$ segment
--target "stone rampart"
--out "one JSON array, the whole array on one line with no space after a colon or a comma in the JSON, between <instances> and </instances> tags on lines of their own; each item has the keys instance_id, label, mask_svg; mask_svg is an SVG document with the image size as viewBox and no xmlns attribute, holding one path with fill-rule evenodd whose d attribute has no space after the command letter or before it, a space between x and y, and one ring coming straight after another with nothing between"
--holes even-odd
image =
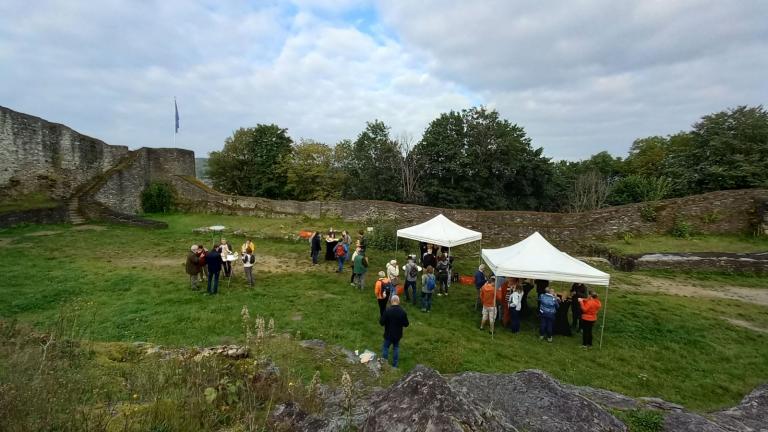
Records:
<instances>
[{"instance_id":1,"label":"stone rampart","mask_svg":"<svg viewBox=\"0 0 768 432\"><path fill-rule=\"evenodd\" d=\"M128 147L109 145L99 140L81 134L64 125L49 122L40 118L14 111L0 105L0 197L18 196L34 192L43 192L53 199L60 200L68 198L74 191L94 177L106 171L128 152Z\"/></svg>"},{"instance_id":2,"label":"stone rampart","mask_svg":"<svg viewBox=\"0 0 768 432\"><path fill-rule=\"evenodd\" d=\"M189 211L259 216L301 215L313 218L336 217L353 221L363 221L373 217L396 218L404 227L425 221L440 213L460 224L483 233L485 245L500 245L518 241L536 231L556 243L612 238L629 233L633 235L646 235L669 232L676 218L689 222L695 231L708 234L727 233L752 233L761 224L763 216L759 209L768 202L768 189L721 191L681 198L664 200L651 204L643 203L612 207L584 213L550 213L511 211L485 211L439 208L371 200L349 201L280 201L261 198L234 196L218 193L196 181L176 176L172 182L182 200L181 206ZM643 216L643 208L650 205L655 213L655 221Z\"/></svg>"}]
</instances>

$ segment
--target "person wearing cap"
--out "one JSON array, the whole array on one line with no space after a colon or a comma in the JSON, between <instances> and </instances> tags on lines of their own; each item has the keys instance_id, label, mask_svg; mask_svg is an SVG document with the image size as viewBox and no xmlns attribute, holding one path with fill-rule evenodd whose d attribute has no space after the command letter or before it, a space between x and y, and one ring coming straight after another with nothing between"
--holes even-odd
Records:
<instances>
[{"instance_id":1,"label":"person wearing cap","mask_svg":"<svg viewBox=\"0 0 768 432\"><path fill-rule=\"evenodd\" d=\"M200 259L198 255L198 245L191 245L190 251L187 255L185 266L186 273L189 275L191 288L193 290L197 290L198 275L200 271L199 263Z\"/></svg>"},{"instance_id":2,"label":"person wearing cap","mask_svg":"<svg viewBox=\"0 0 768 432\"><path fill-rule=\"evenodd\" d=\"M406 300L407 301L411 300L414 305L418 304L416 295L418 272L422 270L414 261L414 257L409 255L407 262L403 267L405 278L404 292ZM412 295L412 300L408 297Z\"/></svg>"},{"instance_id":3,"label":"person wearing cap","mask_svg":"<svg viewBox=\"0 0 768 432\"><path fill-rule=\"evenodd\" d=\"M397 286L399 283L399 270L397 264L397 260L393 259L386 265L386 276L391 282L393 286Z\"/></svg>"},{"instance_id":4,"label":"person wearing cap","mask_svg":"<svg viewBox=\"0 0 768 432\"><path fill-rule=\"evenodd\" d=\"M374 289L380 312L380 318L383 316L386 309L387 303L391 294L391 281L386 277L386 273L383 271L379 271L377 280L375 284Z\"/></svg>"},{"instance_id":5,"label":"person wearing cap","mask_svg":"<svg viewBox=\"0 0 768 432\"><path fill-rule=\"evenodd\" d=\"M480 326L480 330L484 330L484 324L489 321L490 333L493 334L494 330L494 325L496 317L496 299L495 280L495 276L492 275L488 281L483 286L480 290L479 296L482 304L482 316Z\"/></svg>"},{"instance_id":6,"label":"person wearing cap","mask_svg":"<svg viewBox=\"0 0 768 432\"><path fill-rule=\"evenodd\" d=\"M394 294L391 298L391 305L380 318L379 323L385 328L384 333L384 341L382 347L382 358L388 361L389 347L393 345L393 353L392 366L398 368L399 352L399 342L402 338L404 327L408 327L409 323L406 311L400 305L400 297Z\"/></svg>"}]
</instances>

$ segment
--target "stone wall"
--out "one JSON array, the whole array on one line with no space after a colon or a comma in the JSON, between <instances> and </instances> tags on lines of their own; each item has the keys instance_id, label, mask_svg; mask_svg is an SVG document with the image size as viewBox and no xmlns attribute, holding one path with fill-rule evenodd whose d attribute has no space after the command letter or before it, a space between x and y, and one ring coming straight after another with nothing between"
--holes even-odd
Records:
<instances>
[{"instance_id":1,"label":"stone wall","mask_svg":"<svg viewBox=\"0 0 768 432\"><path fill-rule=\"evenodd\" d=\"M67 220L67 210L65 206L61 205L56 207L10 212L0 214L0 227L8 227L24 223L48 224L59 223L65 223Z\"/></svg>"},{"instance_id":2,"label":"stone wall","mask_svg":"<svg viewBox=\"0 0 768 432\"><path fill-rule=\"evenodd\" d=\"M653 205L657 220L649 221L642 218L642 208L648 204L633 204L613 207L585 213L550 213L507 211L485 211L446 209L379 201L279 201L260 198L234 196L222 194L187 178L174 177L173 184L183 201L181 206L189 211L260 216L300 215L315 218L326 216L359 222L371 217L397 218L404 227L423 222L441 213L463 226L483 232L484 245L502 245L518 241L537 231L555 243L560 243L617 237L627 233L642 235L668 232L678 217L692 225L695 231L702 233L740 233L755 232L763 217L759 209L768 202L768 189L757 189L724 191L660 201Z\"/></svg>"},{"instance_id":3,"label":"stone wall","mask_svg":"<svg viewBox=\"0 0 768 432\"><path fill-rule=\"evenodd\" d=\"M106 171L128 152L128 148L124 146L112 146L101 141L81 134L63 125L46 121L40 118L14 111L0 105L0 197L16 196L34 192L43 192L52 198L58 200L66 199L79 187L95 176Z\"/></svg>"}]
</instances>

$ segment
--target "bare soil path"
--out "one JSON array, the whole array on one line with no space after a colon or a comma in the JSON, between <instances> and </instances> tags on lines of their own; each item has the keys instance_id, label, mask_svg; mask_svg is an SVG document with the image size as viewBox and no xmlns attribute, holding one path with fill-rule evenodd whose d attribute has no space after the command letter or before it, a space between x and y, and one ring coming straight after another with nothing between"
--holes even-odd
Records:
<instances>
[{"instance_id":1,"label":"bare soil path","mask_svg":"<svg viewBox=\"0 0 768 432\"><path fill-rule=\"evenodd\" d=\"M759 305L768 306L768 289L754 288L749 288L736 286L720 285L716 287L704 287L685 282L669 279L638 275L633 275L632 279L636 284L626 286L627 289L633 290L653 292L690 297L698 296L738 300Z\"/></svg>"}]
</instances>

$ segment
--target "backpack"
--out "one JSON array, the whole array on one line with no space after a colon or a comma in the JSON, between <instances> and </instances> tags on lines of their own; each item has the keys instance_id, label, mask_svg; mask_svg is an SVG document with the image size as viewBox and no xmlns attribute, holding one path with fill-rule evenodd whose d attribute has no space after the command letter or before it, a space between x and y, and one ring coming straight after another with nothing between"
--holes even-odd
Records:
<instances>
[{"instance_id":1,"label":"backpack","mask_svg":"<svg viewBox=\"0 0 768 432\"><path fill-rule=\"evenodd\" d=\"M253 254L249 255L243 255L242 259L244 264L254 264L255 260L255 258Z\"/></svg>"},{"instance_id":2,"label":"backpack","mask_svg":"<svg viewBox=\"0 0 768 432\"><path fill-rule=\"evenodd\" d=\"M335 255L338 259L339 258L346 255L346 253L344 249L344 245L341 243L339 243L335 248Z\"/></svg>"},{"instance_id":3,"label":"backpack","mask_svg":"<svg viewBox=\"0 0 768 432\"><path fill-rule=\"evenodd\" d=\"M432 275L428 275L426 279L426 283L425 286L427 290L427 292L430 292L434 291L436 285L434 276Z\"/></svg>"},{"instance_id":4,"label":"backpack","mask_svg":"<svg viewBox=\"0 0 768 432\"><path fill-rule=\"evenodd\" d=\"M392 281L384 282L382 281L381 287L381 291L384 298L389 298L392 293L394 292L394 288L391 282Z\"/></svg>"},{"instance_id":5,"label":"backpack","mask_svg":"<svg viewBox=\"0 0 768 432\"><path fill-rule=\"evenodd\" d=\"M410 277L408 278L415 279L418 275L418 269L416 265L412 265L409 270L408 276Z\"/></svg>"}]
</instances>

